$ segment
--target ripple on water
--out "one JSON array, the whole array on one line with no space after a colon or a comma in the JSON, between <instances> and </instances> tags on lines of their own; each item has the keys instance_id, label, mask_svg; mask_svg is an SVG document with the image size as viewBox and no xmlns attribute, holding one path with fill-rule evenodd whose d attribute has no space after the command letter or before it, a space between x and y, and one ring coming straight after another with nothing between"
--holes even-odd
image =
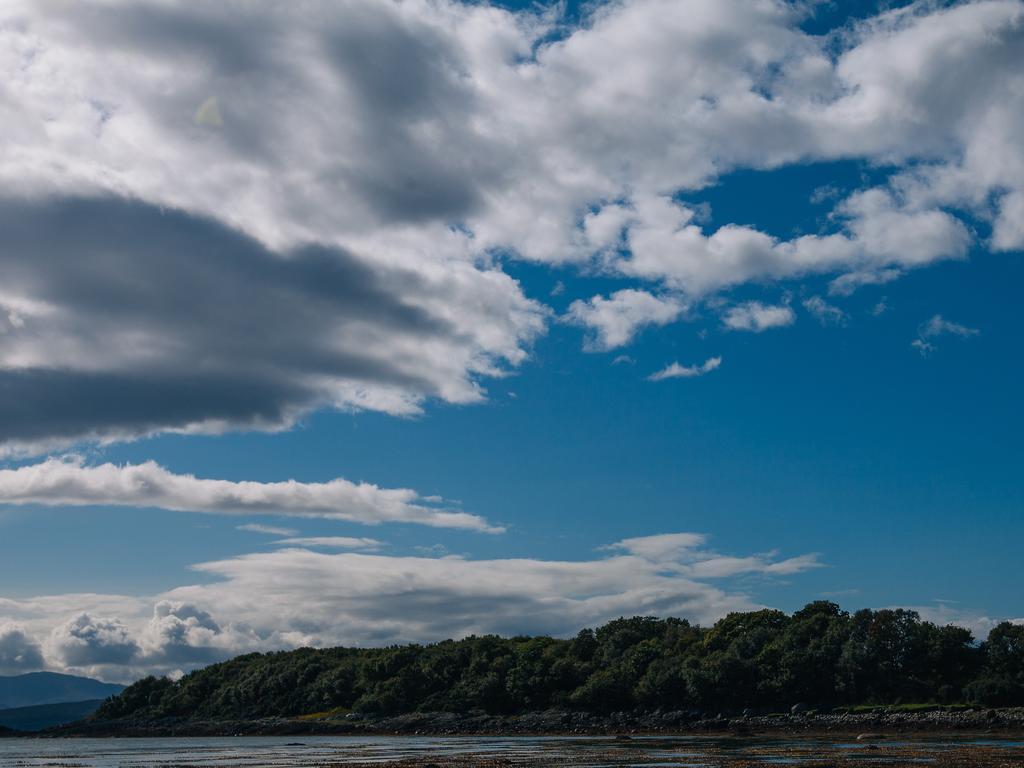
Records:
<instances>
[{"instance_id":1,"label":"ripple on water","mask_svg":"<svg viewBox=\"0 0 1024 768\"><path fill-rule=\"evenodd\" d=\"M299 743L292 737L237 737L189 739L0 739L0 767L5 768L334 768L396 764L404 768L425 767L428 763L459 768L733 768L761 765L827 765L831 766L933 764L964 765L947 756L970 754L970 766L1024 765L1024 742L993 739L883 741L878 745L826 739L722 739L691 737L640 737L624 742L602 737L306 737Z\"/></svg>"}]
</instances>

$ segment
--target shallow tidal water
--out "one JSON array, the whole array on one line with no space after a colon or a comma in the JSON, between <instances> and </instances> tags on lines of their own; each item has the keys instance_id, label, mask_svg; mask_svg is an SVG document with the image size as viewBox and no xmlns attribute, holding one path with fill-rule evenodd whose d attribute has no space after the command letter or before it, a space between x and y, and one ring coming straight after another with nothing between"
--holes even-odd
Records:
<instances>
[{"instance_id":1,"label":"shallow tidal water","mask_svg":"<svg viewBox=\"0 0 1024 768\"><path fill-rule=\"evenodd\" d=\"M1024 765L1024 741L970 737L865 741L817 738L730 739L701 737L638 737L620 741L610 737L264 737L73 739L0 739L0 768L316 768L381 766L486 768L546 766L589 768L703 768L787 765L804 766L877 766L894 765L973 766L1007 768Z\"/></svg>"}]
</instances>

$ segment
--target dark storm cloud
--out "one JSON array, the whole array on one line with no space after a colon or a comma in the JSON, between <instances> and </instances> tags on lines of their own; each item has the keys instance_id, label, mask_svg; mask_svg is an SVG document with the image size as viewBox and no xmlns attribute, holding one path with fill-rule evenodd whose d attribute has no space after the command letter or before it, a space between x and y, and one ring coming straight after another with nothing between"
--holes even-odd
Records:
<instances>
[{"instance_id":1,"label":"dark storm cloud","mask_svg":"<svg viewBox=\"0 0 1024 768\"><path fill-rule=\"evenodd\" d=\"M303 409L323 404L332 397L330 381L390 387L409 393L437 394L437 378L411 373L402 352L387 347L396 338L424 344L468 342L450 322L412 303L445 291L409 271L370 267L344 250L316 247L278 257L251 239L212 221L117 198L28 202L8 199L0 203L0 296L28 297L43 309L0 332L0 438L5 443L37 443L66 438L129 435L214 421L240 425L280 425Z\"/></svg>"},{"instance_id":2,"label":"dark storm cloud","mask_svg":"<svg viewBox=\"0 0 1024 768\"><path fill-rule=\"evenodd\" d=\"M255 426L280 424L287 418L286 404L306 402L313 394L300 388L288 388L285 382L253 382L241 377L198 377L172 372L145 375L97 373L62 370L0 371L0 421L4 442L44 443L49 440L123 434L144 434L172 426L181 426L214 419Z\"/></svg>"},{"instance_id":3,"label":"dark storm cloud","mask_svg":"<svg viewBox=\"0 0 1024 768\"><path fill-rule=\"evenodd\" d=\"M422 289L414 274L373 269L341 249L307 248L285 258L270 253L256 241L213 221L143 203L112 198L63 200L39 203L8 200L0 202L0 280L6 286L16 285L43 300L69 304L97 315L112 314L120 320L129 311L171 320L216 342L240 343L241 332L260 330L262 339L247 339L265 349L268 340L293 342L294 327L328 319L337 312L377 323L434 333L449 331L421 311L405 304L389 291ZM217 328L232 330L229 339L218 338Z\"/></svg>"},{"instance_id":4,"label":"dark storm cloud","mask_svg":"<svg viewBox=\"0 0 1024 768\"><path fill-rule=\"evenodd\" d=\"M6 623L0 625L0 674L18 674L42 669L45 665L40 645L19 626L14 624Z\"/></svg>"}]
</instances>

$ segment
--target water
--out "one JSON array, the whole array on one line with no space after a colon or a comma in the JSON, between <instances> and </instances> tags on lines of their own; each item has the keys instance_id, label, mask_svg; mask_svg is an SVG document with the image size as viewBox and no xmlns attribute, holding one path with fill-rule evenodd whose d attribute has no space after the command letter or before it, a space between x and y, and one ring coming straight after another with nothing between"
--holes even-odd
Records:
<instances>
[{"instance_id":1,"label":"water","mask_svg":"<svg viewBox=\"0 0 1024 768\"><path fill-rule=\"evenodd\" d=\"M1024 766L1024 742L988 738L938 739L883 741L873 744L842 739L722 739L695 737L640 737L625 741L604 737L247 737L120 739L0 739L0 768L326 768L348 766L419 765L526 768L552 765L561 768L706 768L786 765L807 766L862 766L923 764L937 766Z\"/></svg>"}]
</instances>

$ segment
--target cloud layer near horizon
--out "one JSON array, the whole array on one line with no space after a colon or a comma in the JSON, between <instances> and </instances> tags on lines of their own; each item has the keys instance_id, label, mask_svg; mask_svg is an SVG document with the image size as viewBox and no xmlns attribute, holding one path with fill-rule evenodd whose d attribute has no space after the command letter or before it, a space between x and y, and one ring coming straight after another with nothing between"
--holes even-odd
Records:
<instances>
[{"instance_id":1,"label":"cloud layer near horizon","mask_svg":"<svg viewBox=\"0 0 1024 768\"><path fill-rule=\"evenodd\" d=\"M0 598L0 659L10 673L44 665L123 681L148 672L176 672L247 651L344 644L377 645L411 641L432 641L481 633L566 635L622 615L677 615L706 624L730 611L750 609L756 605L744 592L714 582L740 576L788 577L820 566L814 554L781 559L771 554L742 557L725 556L709 549L704 535L670 534L624 540L606 548L614 554L580 562L521 559L475 560L452 556L436 558L357 553L325 554L286 544L283 549L199 564L193 568L213 581L176 588L152 597L84 594L57 595L15 600Z\"/></svg>"},{"instance_id":2,"label":"cloud layer near horizon","mask_svg":"<svg viewBox=\"0 0 1024 768\"><path fill-rule=\"evenodd\" d=\"M1021 249L1024 202L1024 2L989 0L942 7L920 2L817 37L800 30L802 4L724 0L635 0L597 5L577 27L562 27L554 12L518 12L448 0L330 0L237 6L167 1L51 3L10 0L0 11L0 225L0 419L4 451L35 453L76 440L114 440L161 432L284 428L314 408L367 408L397 414L416 413L427 399L464 404L485 398L484 381L521 365L550 313L502 271L494 255L588 268L647 286L579 303L570 318L593 329L595 349L624 345L644 325L668 324L700 297L750 282L837 273L837 296L941 259L962 258L977 239L963 216L991 224L990 250ZM880 186L842 191L822 231L783 236L732 222L712 229L675 193L703 188L731 170L853 158L892 170Z\"/></svg>"}]
</instances>

